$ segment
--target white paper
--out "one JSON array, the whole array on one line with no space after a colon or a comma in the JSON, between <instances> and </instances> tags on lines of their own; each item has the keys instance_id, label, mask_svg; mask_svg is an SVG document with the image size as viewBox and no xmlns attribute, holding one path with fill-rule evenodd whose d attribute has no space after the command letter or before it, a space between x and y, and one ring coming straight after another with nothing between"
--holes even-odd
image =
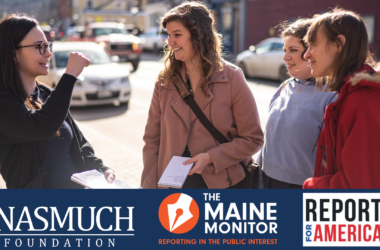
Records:
<instances>
[{"instance_id":1,"label":"white paper","mask_svg":"<svg viewBox=\"0 0 380 250\"><path fill-rule=\"evenodd\" d=\"M183 185L186 179L189 172L193 165L193 163L185 165L182 163L191 158L187 157L173 156L171 160L165 170L158 183L159 186L165 187L182 188Z\"/></svg>"},{"instance_id":2,"label":"white paper","mask_svg":"<svg viewBox=\"0 0 380 250\"><path fill-rule=\"evenodd\" d=\"M91 171L86 171L78 173L76 173L71 176L71 180L87 188L92 189L137 189L141 187L132 184L115 179L112 183L108 183L105 178L104 174L101 173L97 170L89 170Z\"/></svg>"}]
</instances>

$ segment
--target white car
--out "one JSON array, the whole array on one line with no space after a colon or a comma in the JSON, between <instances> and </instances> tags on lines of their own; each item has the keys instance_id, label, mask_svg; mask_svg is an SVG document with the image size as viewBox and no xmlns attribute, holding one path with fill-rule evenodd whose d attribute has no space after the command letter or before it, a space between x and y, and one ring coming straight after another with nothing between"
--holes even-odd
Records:
<instances>
[{"instance_id":1,"label":"white car","mask_svg":"<svg viewBox=\"0 0 380 250\"><path fill-rule=\"evenodd\" d=\"M53 45L53 55L51 59L49 74L45 76L39 76L38 80L47 85L54 88L58 83L61 77L65 72L69 56L71 52L76 51L82 52L91 60L91 64L83 70L76 83L73 92L71 102L71 106L79 106L96 105L109 104L117 102L122 103L128 103L131 92L131 88L129 78L129 70L118 64L112 62L111 58L105 51L103 46L93 42L55 42ZM112 58L116 61L118 58Z\"/></svg>"},{"instance_id":2,"label":"white car","mask_svg":"<svg viewBox=\"0 0 380 250\"><path fill-rule=\"evenodd\" d=\"M160 28L158 27L153 27L149 29L148 29L145 34L140 35L142 45L143 49L151 50L155 53L156 53L163 49L163 46L168 38L168 35L165 30L162 30L160 34Z\"/></svg>"},{"instance_id":3,"label":"white car","mask_svg":"<svg viewBox=\"0 0 380 250\"><path fill-rule=\"evenodd\" d=\"M283 50L283 39L278 37L274 38L269 38L262 41L255 46L250 46L250 49L243 52L238 55L236 59L236 63L242 70L244 74L248 77L258 77L279 80L282 82L289 78L288 72L285 64L283 60L284 53Z\"/></svg>"}]
</instances>

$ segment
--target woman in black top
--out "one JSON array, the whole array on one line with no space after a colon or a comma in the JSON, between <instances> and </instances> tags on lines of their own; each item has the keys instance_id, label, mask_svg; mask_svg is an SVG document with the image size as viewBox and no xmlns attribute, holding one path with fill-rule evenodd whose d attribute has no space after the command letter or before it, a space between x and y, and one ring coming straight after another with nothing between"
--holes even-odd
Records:
<instances>
[{"instance_id":1,"label":"woman in black top","mask_svg":"<svg viewBox=\"0 0 380 250\"><path fill-rule=\"evenodd\" d=\"M37 21L26 15L14 14L3 20L0 25L0 158L1 174L6 182L7 188L79 188L79 186L69 180L72 173L93 169L98 169L103 171L107 180L112 181L115 177L112 170L103 165L102 161L95 156L93 149L83 136L68 111L72 92L76 79L85 67L89 65L90 61L85 55L77 52L71 53L66 71L55 90L42 85L36 80L37 76L48 74L50 59L52 55L52 44L47 42L46 38Z\"/></svg>"}]
</instances>

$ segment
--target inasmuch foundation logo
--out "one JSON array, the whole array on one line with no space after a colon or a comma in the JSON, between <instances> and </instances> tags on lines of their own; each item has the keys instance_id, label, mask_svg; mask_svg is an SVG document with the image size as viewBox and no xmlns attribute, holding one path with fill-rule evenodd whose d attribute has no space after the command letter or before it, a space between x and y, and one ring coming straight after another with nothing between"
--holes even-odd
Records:
<instances>
[{"instance_id":1,"label":"inasmuch foundation logo","mask_svg":"<svg viewBox=\"0 0 380 250\"><path fill-rule=\"evenodd\" d=\"M188 195L181 193L177 193L170 195L163 200L159 208L159 219L163 227L170 232L178 234L182 234L187 232L193 229L197 223L199 218L199 208L197 204L193 198Z\"/></svg>"}]
</instances>

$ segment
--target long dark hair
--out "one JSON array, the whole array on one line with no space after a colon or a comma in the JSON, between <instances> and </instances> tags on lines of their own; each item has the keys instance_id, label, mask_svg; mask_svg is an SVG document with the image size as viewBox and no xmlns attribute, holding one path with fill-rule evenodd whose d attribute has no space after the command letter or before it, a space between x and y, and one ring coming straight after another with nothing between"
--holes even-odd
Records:
<instances>
[{"instance_id":1,"label":"long dark hair","mask_svg":"<svg viewBox=\"0 0 380 250\"><path fill-rule=\"evenodd\" d=\"M374 61L369 50L369 43L367 30L363 19L357 14L351 11L338 8L335 8L330 12L315 16L313 23L309 29L305 39L307 43L314 42L316 38L317 30L321 27L327 38L328 42L332 42L342 46L342 51L336 56L334 64L334 71L332 77L317 77L317 85L321 85L325 81L327 84L327 90L339 92L344 84L343 78L348 75L353 73L361 68L365 63L374 64ZM343 35L346 39L345 45L338 39L338 35Z\"/></svg>"},{"instance_id":2,"label":"long dark hair","mask_svg":"<svg viewBox=\"0 0 380 250\"><path fill-rule=\"evenodd\" d=\"M28 102L28 96L25 90L20 77L18 64L16 58L16 46L18 46L24 38L31 30L33 28L37 26L38 24L37 20L28 16L25 14L12 14L4 19L0 24L0 56L1 54L0 63L0 89L10 91L18 97L22 101Z\"/></svg>"},{"instance_id":3,"label":"long dark hair","mask_svg":"<svg viewBox=\"0 0 380 250\"><path fill-rule=\"evenodd\" d=\"M42 109L42 104L39 100L35 100L27 94L21 79L18 65L16 57L16 48L24 38L33 28L38 26L39 24L37 20L25 14L11 14L3 20L0 24L0 90L4 90L12 92L13 94L31 110ZM55 135L59 136L59 130Z\"/></svg>"}]
</instances>

